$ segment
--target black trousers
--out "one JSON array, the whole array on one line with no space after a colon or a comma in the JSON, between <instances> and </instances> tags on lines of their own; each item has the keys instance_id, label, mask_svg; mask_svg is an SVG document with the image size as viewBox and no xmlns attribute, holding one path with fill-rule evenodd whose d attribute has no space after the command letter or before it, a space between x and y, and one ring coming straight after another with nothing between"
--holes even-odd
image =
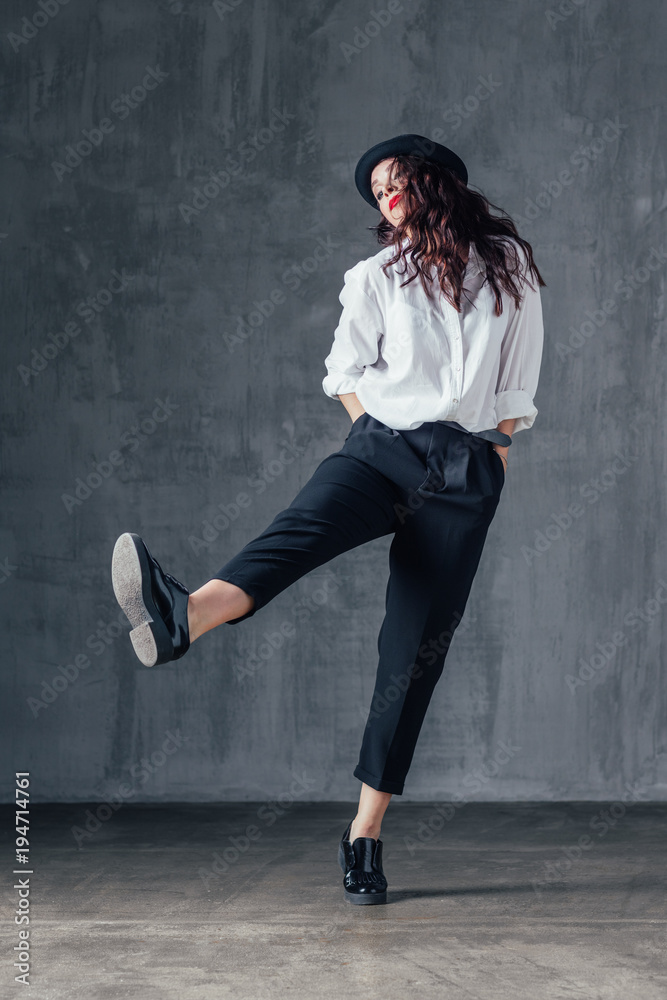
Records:
<instances>
[{"instance_id":1,"label":"black trousers","mask_svg":"<svg viewBox=\"0 0 667 1000\"><path fill-rule=\"evenodd\" d=\"M354 776L377 790L401 795L422 724L454 633L462 617L485 541L505 480L504 463L490 441L444 421L428 422L413 430L394 430L365 412L355 420L341 449L325 458L288 507L277 514L268 527L225 564L214 577L237 585L255 599L253 610L226 624L236 624L250 617L298 579L343 552L386 534L393 534L389 555L390 569L385 598L385 614L378 637L378 663L375 687ZM494 430L496 442L508 444L511 439Z\"/></svg>"}]
</instances>

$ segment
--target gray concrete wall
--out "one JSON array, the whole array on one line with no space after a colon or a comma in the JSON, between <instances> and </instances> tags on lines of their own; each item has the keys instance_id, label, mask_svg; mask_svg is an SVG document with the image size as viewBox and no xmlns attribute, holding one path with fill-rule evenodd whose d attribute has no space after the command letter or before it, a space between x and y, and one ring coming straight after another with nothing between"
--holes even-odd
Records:
<instances>
[{"instance_id":1,"label":"gray concrete wall","mask_svg":"<svg viewBox=\"0 0 667 1000\"><path fill-rule=\"evenodd\" d=\"M508 477L465 616L425 722L403 799L601 799L622 796L628 783L642 799L667 797L665 686L662 674L667 594L665 550L665 9L657 4L403 0L390 6L339 2L84 0L5 3L2 14L4 151L0 189L3 366L2 425L3 516L0 537L4 695L2 796L13 796L13 771L31 771L34 799L51 800L348 799L358 794L355 764L373 684L387 570L388 537L346 554L294 585L249 622L212 631L180 662L154 671L138 667L110 585L110 553L120 531L138 531L165 568L194 590L272 519L347 435L349 417L321 388L345 269L379 249L366 229L378 220L352 185L355 160L369 145L398 132L417 131L452 145L468 164L471 184L512 215L542 270L546 339L535 427L515 438ZM294 636L272 651L266 639L297 617L297 606L308 609ZM256 155L221 188L210 182L256 143ZM237 330L273 294L273 312L242 337ZM100 464L107 473L86 497L74 491ZM251 503L234 510L239 492Z\"/></svg>"}]
</instances>

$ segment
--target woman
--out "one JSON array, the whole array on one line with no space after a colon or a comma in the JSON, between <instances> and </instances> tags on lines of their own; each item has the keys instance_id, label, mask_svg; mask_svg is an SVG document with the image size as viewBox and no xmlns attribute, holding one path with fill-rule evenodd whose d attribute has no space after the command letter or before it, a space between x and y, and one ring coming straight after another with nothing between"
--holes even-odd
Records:
<instances>
[{"instance_id":1,"label":"woman","mask_svg":"<svg viewBox=\"0 0 667 1000\"><path fill-rule=\"evenodd\" d=\"M243 622L299 578L343 552L377 537L393 534L375 688L355 775L362 781L358 811L342 836L338 849L346 900L360 904L385 902L387 883L382 867L381 822L392 795L401 794L425 714L454 633L462 616L503 486L512 433L532 427L543 342L540 285L546 285L534 264L530 247L507 216L492 217L488 200L467 188L467 169L455 152L412 133L372 146L356 164L355 183L363 198L383 215L375 231L382 250L346 271L340 298L343 307L322 385L327 396L340 399L354 422L341 449L325 458L289 506L194 594L159 566L138 534L126 532L117 539L112 562L113 589L133 628L130 637L140 661L148 667L180 658L197 638L218 625Z\"/></svg>"}]
</instances>

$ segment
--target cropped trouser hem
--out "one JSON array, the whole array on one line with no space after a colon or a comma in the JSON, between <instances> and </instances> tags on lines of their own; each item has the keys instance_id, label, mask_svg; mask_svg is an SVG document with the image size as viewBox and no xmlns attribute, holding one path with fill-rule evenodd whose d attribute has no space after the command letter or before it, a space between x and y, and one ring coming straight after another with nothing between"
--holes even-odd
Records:
<instances>
[{"instance_id":1,"label":"cropped trouser hem","mask_svg":"<svg viewBox=\"0 0 667 1000\"><path fill-rule=\"evenodd\" d=\"M399 795L403 794L404 786L405 782L392 781L378 778L358 765L353 772L353 775L366 784L378 791Z\"/></svg>"},{"instance_id":2,"label":"cropped trouser hem","mask_svg":"<svg viewBox=\"0 0 667 1000\"><path fill-rule=\"evenodd\" d=\"M239 623L253 616L263 605L260 599L259 593L255 592L253 583L246 580L240 575L236 573L216 574L212 579L218 579L224 582L228 582L239 587L255 600L252 608L242 616L229 620L224 624L234 624Z\"/></svg>"}]
</instances>

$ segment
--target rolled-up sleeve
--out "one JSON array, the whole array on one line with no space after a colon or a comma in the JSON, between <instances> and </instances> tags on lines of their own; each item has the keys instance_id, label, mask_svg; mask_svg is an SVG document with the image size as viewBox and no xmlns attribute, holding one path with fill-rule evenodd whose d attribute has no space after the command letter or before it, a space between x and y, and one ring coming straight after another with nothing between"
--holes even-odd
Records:
<instances>
[{"instance_id":1,"label":"rolled-up sleeve","mask_svg":"<svg viewBox=\"0 0 667 1000\"><path fill-rule=\"evenodd\" d=\"M495 409L498 422L512 418L516 420L512 433L532 427L538 412L534 400L538 384L543 350L544 334L542 306L539 288L535 278L528 276L534 287L526 281L522 290L523 296L518 309L512 299L508 324L502 342L499 372L496 389Z\"/></svg>"},{"instance_id":2,"label":"rolled-up sleeve","mask_svg":"<svg viewBox=\"0 0 667 1000\"><path fill-rule=\"evenodd\" d=\"M328 373L322 381L323 391L332 398L338 398L340 394L354 392L365 367L377 361L379 356L379 342L383 332L383 322L381 312L373 298L365 291L357 277L352 273L355 269L351 269L344 274L344 286L339 296L343 309L334 337L332 348L324 363Z\"/></svg>"}]
</instances>

